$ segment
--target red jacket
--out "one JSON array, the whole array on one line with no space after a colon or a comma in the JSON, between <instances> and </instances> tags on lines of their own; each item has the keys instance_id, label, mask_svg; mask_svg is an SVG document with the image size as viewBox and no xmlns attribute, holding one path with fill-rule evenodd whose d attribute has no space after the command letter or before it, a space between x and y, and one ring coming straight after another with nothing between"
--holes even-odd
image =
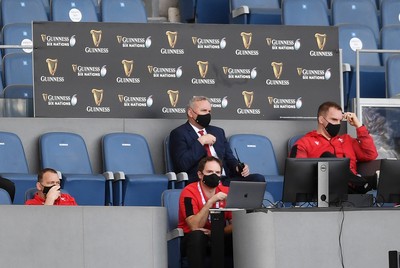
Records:
<instances>
[{"instance_id":1,"label":"red jacket","mask_svg":"<svg viewBox=\"0 0 400 268\"><path fill-rule=\"evenodd\" d=\"M55 200L54 205L65 206L77 206L77 204L74 198L68 194L66 194L62 193L60 197ZM45 200L36 193L34 196L34 198L26 201L25 204L26 205L44 205Z\"/></svg>"},{"instance_id":2,"label":"red jacket","mask_svg":"<svg viewBox=\"0 0 400 268\"><path fill-rule=\"evenodd\" d=\"M337 136L329 140L315 130L308 133L296 142L295 147L297 144L297 152L294 157L301 158L319 158L323 152L329 152L340 158L350 158L350 168L353 173L357 175L357 161L361 162L374 160L378 155L374 142L365 126L362 126L356 129L357 135L357 139L354 138L347 134Z\"/></svg>"}]
</instances>

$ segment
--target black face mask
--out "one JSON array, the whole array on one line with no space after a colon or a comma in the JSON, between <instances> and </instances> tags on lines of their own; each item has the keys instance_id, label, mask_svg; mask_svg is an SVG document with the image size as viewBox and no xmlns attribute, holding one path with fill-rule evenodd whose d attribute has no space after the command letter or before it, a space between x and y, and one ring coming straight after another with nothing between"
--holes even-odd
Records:
<instances>
[{"instance_id":1,"label":"black face mask","mask_svg":"<svg viewBox=\"0 0 400 268\"><path fill-rule=\"evenodd\" d=\"M49 186L45 186L41 185L44 187L42 191L44 195L45 194L46 195L52 187L56 186L57 185Z\"/></svg>"},{"instance_id":2,"label":"black face mask","mask_svg":"<svg viewBox=\"0 0 400 268\"><path fill-rule=\"evenodd\" d=\"M195 120L198 124L204 128L208 127L210 123L211 119L211 114L209 113L207 114L201 115L197 115L197 118Z\"/></svg>"},{"instance_id":3,"label":"black face mask","mask_svg":"<svg viewBox=\"0 0 400 268\"><path fill-rule=\"evenodd\" d=\"M203 176L203 180L204 184L211 188L214 188L218 186L220 179L220 178L217 174L213 173L213 174Z\"/></svg>"},{"instance_id":4,"label":"black face mask","mask_svg":"<svg viewBox=\"0 0 400 268\"><path fill-rule=\"evenodd\" d=\"M332 124L328 122L327 127L326 125L325 129L330 136L330 137L334 138L333 137L337 136L338 132L339 133L341 125L340 123L338 124Z\"/></svg>"}]
</instances>

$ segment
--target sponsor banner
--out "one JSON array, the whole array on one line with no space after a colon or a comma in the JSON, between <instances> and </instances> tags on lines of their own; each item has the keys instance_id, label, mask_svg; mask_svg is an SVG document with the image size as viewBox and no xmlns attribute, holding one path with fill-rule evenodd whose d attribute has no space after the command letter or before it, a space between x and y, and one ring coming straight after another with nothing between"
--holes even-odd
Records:
<instances>
[{"instance_id":1,"label":"sponsor banner","mask_svg":"<svg viewBox=\"0 0 400 268\"><path fill-rule=\"evenodd\" d=\"M320 103L328 100L340 103L340 84L338 38L337 27L325 27L248 25L167 24L97 23L33 22L35 110L35 117L65 117L86 118L97 117L120 118L186 118L186 104L193 95L204 95L210 98L213 109L213 119L269 120L306 119L314 118L316 110Z\"/></svg>"}]
</instances>

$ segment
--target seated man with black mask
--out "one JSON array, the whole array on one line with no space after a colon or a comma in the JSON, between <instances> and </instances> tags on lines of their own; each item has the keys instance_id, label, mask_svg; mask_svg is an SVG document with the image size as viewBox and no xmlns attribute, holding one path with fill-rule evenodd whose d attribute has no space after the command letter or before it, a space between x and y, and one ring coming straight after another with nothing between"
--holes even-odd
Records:
<instances>
[{"instance_id":1,"label":"seated man with black mask","mask_svg":"<svg viewBox=\"0 0 400 268\"><path fill-rule=\"evenodd\" d=\"M296 142L292 148L289 157L306 158L334 157L343 158L350 158L350 169L352 172L349 181L349 193L365 193L372 189L376 189L376 178L363 178L357 174L357 161L373 161L378 155L374 142L367 129L359 120L354 113L343 113L341 107L337 104L333 102L325 102L319 106L317 117L317 129L308 133ZM347 134L339 135L341 120L346 120L352 126L356 128L357 138L354 138Z\"/></svg>"}]
</instances>

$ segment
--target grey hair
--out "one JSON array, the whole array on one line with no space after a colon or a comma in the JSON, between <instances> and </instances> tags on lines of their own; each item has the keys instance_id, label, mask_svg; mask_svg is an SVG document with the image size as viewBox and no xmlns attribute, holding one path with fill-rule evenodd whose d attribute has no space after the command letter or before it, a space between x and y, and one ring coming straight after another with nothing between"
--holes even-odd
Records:
<instances>
[{"instance_id":1,"label":"grey hair","mask_svg":"<svg viewBox=\"0 0 400 268\"><path fill-rule=\"evenodd\" d=\"M200 101L205 101L205 100L209 102L211 105L211 102L209 98L205 96L193 96L189 101L188 106L187 104L186 113L190 107L192 110L194 107L194 103Z\"/></svg>"}]
</instances>

